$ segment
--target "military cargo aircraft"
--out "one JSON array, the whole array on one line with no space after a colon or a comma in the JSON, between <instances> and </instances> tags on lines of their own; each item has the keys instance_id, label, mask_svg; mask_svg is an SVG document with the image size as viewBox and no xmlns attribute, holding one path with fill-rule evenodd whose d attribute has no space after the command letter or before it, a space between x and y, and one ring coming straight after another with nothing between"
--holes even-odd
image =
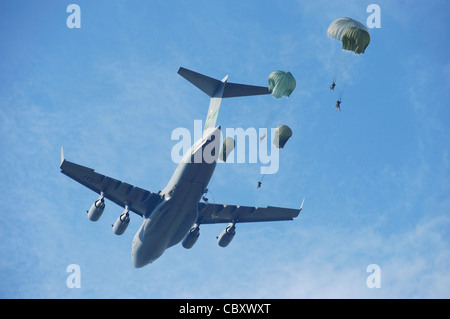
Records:
<instances>
[{"instance_id":1,"label":"military cargo aircraft","mask_svg":"<svg viewBox=\"0 0 450 319\"><path fill-rule=\"evenodd\" d=\"M60 170L64 174L100 195L87 212L88 218L93 221L98 221L105 208L105 198L122 207L124 211L117 219L113 226L113 231L117 236L124 233L130 221L129 211L142 217L143 221L132 242L132 263L134 267L139 268L151 263L160 257L166 249L181 242L186 249L192 248L199 236L200 224L229 223L217 239L219 246L226 247L234 237L237 223L291 220L298 216L303 206L303 201L299 209L292 209L276 207L254 207L201 202L216 167L220 144L220 127L215 127L221 102L225 98L269 94L271 93L267 87L228 83L228 75L220 81L181 67L178 73L210 97L210 104L202 136L183 157L167 185L161 192L151 192L143 189L98 173L92 169L66 160L62 147Z\"/></svg>"}]
</instances>

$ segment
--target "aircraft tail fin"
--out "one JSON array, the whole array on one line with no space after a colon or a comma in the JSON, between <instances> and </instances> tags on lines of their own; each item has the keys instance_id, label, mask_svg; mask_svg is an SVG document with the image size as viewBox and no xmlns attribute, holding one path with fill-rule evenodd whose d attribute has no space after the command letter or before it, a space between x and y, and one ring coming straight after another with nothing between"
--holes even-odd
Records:
<instances>
[{"instance_id":1,"label":"aircraft tail fin","mask_svg":"<svg viewBox=\"0 0 450 319\"><path fill-rule=\"evenodd\" d=\"M224 78L221 81L196 72L180 67L177 74L179 74L198 88L211 98L210 104L205 124L203 131L205 132L210 127L214 128L216 121L222 98L238 97L269 94L271 93L267 87L256 86L232 83L227 83L228 75Z\"/></svg>"},{"instance_id":2,"label":"aircraft tail fin","mask_svg":"<svg viewBox=\"0 0 450 319\"><path fill-rule=\"evenodd\" d=\"M64 151L62 145L61 148L61 158L60 167L62 165L65 160Z\"/></svg>"}]
</instances>

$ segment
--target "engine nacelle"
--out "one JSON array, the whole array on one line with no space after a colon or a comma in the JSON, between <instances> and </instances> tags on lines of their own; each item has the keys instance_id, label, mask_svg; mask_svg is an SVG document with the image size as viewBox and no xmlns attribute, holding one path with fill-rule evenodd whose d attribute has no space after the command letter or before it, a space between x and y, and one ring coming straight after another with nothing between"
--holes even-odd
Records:
<instances>
[{"instance_id":1,"label":"engine nacelle","mask_svg":"<svg viewBox=\"0 0 450 319\"><path fill-rule=\"evenodd\" d=\"M118 235L122 235L124 233L128 226L130 221L129 212L127 208L126 208L123 214L118 217L112 228L114 234Z\"/></svg>"},{"instance_id":2,"label":"engine nacelle","mask_svg":"<svg viewBox=\"0 0 450 319\"><path fill-rule=\"evenodd\" d=\"M98 200L95 201L90 208L88 212L88 218L92 221L98 221L101 216L104 210L105 206L103 195L101 195Z\"/></svg>"},{"instance_id":3,"label":"engine nacelle","mask_svg":"<svg viewBox=\"0 0 450 319\"><path fill-rule=\"evenodd\" d=\"M234 223L230 223L228 227L223 231L222 232L217 238L218 245L221 247L227 247L233 239L236 232Z\"/></svg>"},{"instance_id":4,"label":"engine nacelle","mask_svg":"<svg viewBox=\"0 0 450 319\"><path fill-rule=\"evenodd\" d=\"M187 249L189 249L193 247L199 237L199 226L198 224L194 224L194 225L189 231L185 238L184 238L182 242L182 246Z\"/></svg>"}]
</instances>

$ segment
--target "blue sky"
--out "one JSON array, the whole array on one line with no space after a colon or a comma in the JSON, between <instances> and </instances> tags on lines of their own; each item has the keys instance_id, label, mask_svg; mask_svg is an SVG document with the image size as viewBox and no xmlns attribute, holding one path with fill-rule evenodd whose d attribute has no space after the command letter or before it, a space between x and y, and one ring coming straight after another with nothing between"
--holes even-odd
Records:
<instances>
[{"instance_id":1,"label":"blue sky","mask_svg":"<svg viewBox=\"0 0 450 319\"><path fill-rule=\"evenodd\" d=\"M450 83L448 1L131 1L20 1L4 0L0 2L0 189L3 210L0 226L0 298L450 298L450 250L449 97ZM175 73L181 65L219 79L228 74L231 82L264 85L273 70L291 71L298 85L288 100L264 96L224 100L217 123L225 127L274 127L286 123L295 133L281 153L279 173L266 176L261 189L256 189L261 163L219 165L210 183L211 199L219 203L297 208L306 196L303 213L293 222L238 224L236 237L226 250L218 246L215 238L226 225L202 225L200 239L190 251L175 245L153 264L138 270L131 265L131 240L143 220L134 215L124 236L114 236L110 226L123 209L108 201L104 216L94 224L84 214L98 196L60 173L59 168L61 145L68 159L115 178L152 191L163 189L176 166L169 157L175 142L169 138L176 127L194 128L194 119L204 120L210 99ZM349 16L365 24L368 4L375 3L381 7L381 29L370 29L371 43L363 56L341 52L339 42L326 36L328 25L336 18ZM68 29L66 7L73 2L81 7L81 29ZM72 263L81 266L81 288L68 289L66 267ZM369 264L379 264L381 271L381 288L368 289L366 282ZM342 112L335 112L334 102L342 96ZM336 92L330 93L327 88L336 79Z\"/></svg>"}]
</instances>

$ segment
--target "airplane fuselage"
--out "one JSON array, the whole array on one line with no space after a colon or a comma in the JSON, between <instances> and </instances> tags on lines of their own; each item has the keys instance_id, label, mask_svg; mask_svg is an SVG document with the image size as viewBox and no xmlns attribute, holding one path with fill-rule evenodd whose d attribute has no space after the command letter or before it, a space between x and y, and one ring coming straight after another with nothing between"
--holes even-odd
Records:
<instances>
[{"instance_id":1,"label":"airplane fuselage","mask_svg":"<svg viewBox=\"0 0 450 319\"><path fill-rule=\"evenodd\" d=\"M179 164L168 184L160 193L164 200L150 212L144 216L144 221L134 237L132 245L132 262L135 268L139 268L151 263L161 256L166 249L181 242L198 218L198 204L206 190L215 169L220 143L220 127L215 129L194 144ZM205 161L204 156L205 149L214 150L213 161L209 160Z\"/></svg>"}]
</instances>

